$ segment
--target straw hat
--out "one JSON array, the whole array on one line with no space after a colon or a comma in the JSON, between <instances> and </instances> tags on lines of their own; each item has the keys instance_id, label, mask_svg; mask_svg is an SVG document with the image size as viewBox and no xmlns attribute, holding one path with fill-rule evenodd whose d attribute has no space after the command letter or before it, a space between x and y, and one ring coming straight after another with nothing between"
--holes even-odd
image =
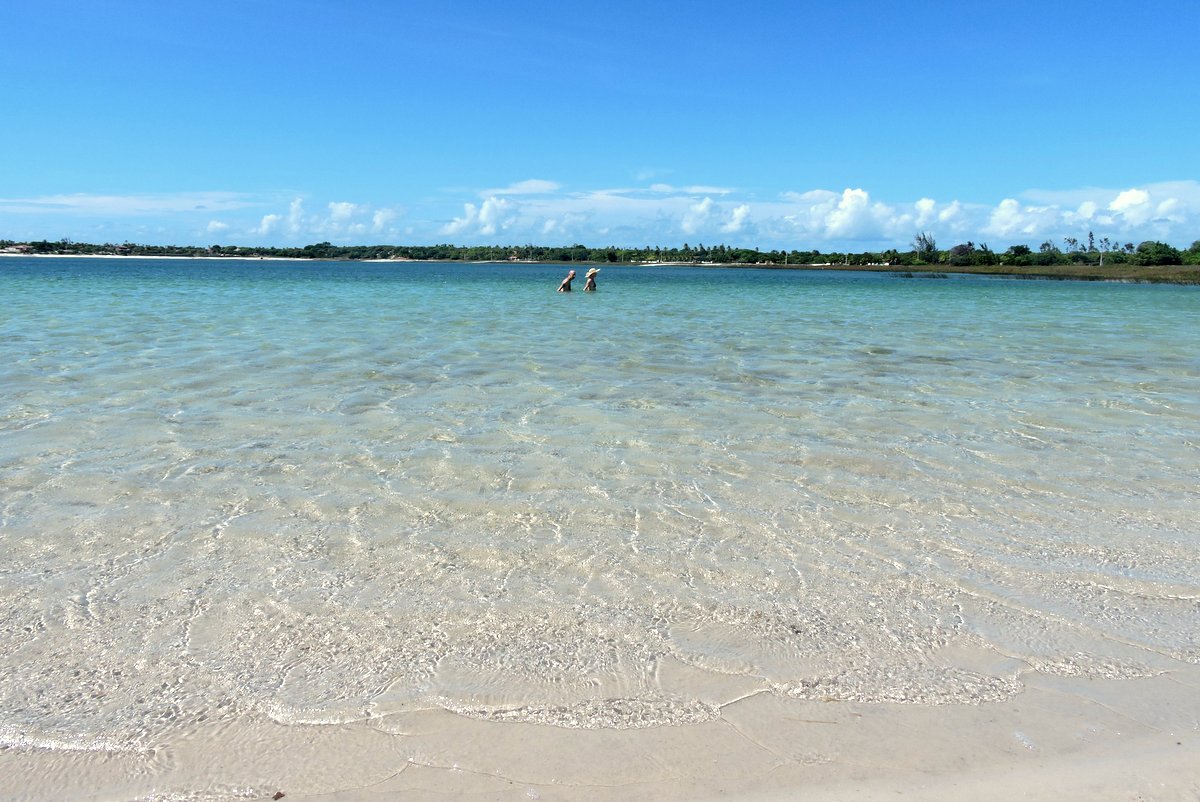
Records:
<instances>
[{"instance_id":1,"label":"straw hat","mask_svg":"<svg viewBox=\"0 0 1200 802\"><path fill-rule=\"evenodd\" d=\"M600 269L593 267L586 273L587 277L590 277L600 272Z\"/></svg>"}]
</instances>

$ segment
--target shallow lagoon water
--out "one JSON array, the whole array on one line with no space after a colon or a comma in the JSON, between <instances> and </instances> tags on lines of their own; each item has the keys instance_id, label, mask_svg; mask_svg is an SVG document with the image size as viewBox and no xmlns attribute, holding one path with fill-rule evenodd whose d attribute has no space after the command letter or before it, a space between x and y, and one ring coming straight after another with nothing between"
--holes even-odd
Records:
<instances>
[{"instance_id":1,"label":"shallow lagoon water","mask_svg":"<svg viewBox=\"0 0 1200 802\"><path fill-rule=\"evenodd\" d=\"M566 268L524 265L372 264L158 260L5 260L0 263L0 693L0 749L12 753L127 752L152 756L211 727L253 720L320 729L367 721L381 733L400 714L435 708L472 718L604 730L697 724L720 716L721 686L790 698L921 705L997 703L1021 693L1023 672L1132 681L1200 663L1200 338L1200 293L1192 288L954 277L942 280L831 272L604 267L596 294L553 292Z\"/></svg>"}]
</instances>

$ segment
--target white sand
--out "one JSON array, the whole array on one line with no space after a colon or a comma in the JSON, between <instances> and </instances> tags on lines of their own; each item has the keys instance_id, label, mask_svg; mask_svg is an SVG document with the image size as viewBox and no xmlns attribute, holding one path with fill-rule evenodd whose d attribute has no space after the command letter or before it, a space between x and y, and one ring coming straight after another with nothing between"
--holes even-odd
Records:
<instances>
[{"instance_id":1,"label":"white sand","mask_svg":"<svg viewBox=\"0 0 1200 802\"><path fill-rule=\"evenodd\" d=\"M1195 800L1200 797L1200 669L1135 680L1087 680L1025 675L1026 690L1007 702L981 705L905 705L796 701L762 691L724 705L720 719L697 725L630 730L571 730L548 726L473 720L436 709L415 710L343 724L288 727L268 721L239 721L192 732L145 753L0 749L0 797L47 799L178 799L267 798L281 790L288 800L471 799L639 800L772 799L846 800L908 798L927 800Z\"/></svg>"}]
</instances>

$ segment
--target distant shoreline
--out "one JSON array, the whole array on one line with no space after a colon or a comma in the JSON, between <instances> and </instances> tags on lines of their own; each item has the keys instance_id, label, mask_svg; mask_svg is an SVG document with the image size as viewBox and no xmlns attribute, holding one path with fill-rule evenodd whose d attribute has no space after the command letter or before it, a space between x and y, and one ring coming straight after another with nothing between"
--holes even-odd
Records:
<instances>
[{"instance_id":1,"label":"distant shoreline","mask_svg":"<svg viewBox=\"0 0 1200 802\"><path fill-rule=\"evenodd\" d=\"M1094 281L1124 283L1154 283L1184 285L1200 285L1200 266L1142 266L1125 263L1112 265L1059 265L1030 267L993 265L983 266L852 264L792 264L735 262L721 263L698 261L609 262L599 261L417 259L409 258L365 259L334 259L314 257L143 254L57 254L0 252L0 257L48 259L154 260L185 260L299 262L332 262L386 264L425 263L473 265L482 264L542 265L551 266L596 265L610 267L694 267L707 268L860 272L881 272L915 278L946 277L950 275L975 275L1040 280Z\"/></svg>"},{"instance_id":2,"label":"distant shoreline","mask_svg":"<svg viewBox=\"0 0 1200 802\"><path fill-rule=\"evenodd\" d=\"M164 254L145 255L135 254L60 254L0 252L0 257L22 258L79 259L111 259L120 260L129 259L198 260L269 261L294 261L298 262L319 261L314 259L301 257L247 256L174 255ZM394 261L392 260L372 260L376 261Z\"/></svg>"}]
</instances>

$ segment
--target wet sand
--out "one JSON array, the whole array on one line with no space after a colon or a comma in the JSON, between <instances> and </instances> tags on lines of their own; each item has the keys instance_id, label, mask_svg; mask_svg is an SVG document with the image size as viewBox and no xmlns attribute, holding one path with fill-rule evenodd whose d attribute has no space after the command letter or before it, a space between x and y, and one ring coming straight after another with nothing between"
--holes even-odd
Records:
<instances>
[{"instance_id":1,"label":"wet sand","mask_svg":"<svg viewBox=\"0 0 1200 802\"><path fill-rule=\"evenodd\" d=\"M415 709L337 726L300 726L243 720L193 731L181 740L141 753L76 750L0 750L0 795L7 799L49 799L38 790L52 784L55 799L267 799L282 791L289 800L470 799L640 800L773 799L852 800L905 797L922 799L1195 800L1200 792L1200 670L1192 668L1137 680L1078 680L1024 673L1024 691L1006 702L976 705L867 704L795 700L760 691L721 704L721 717L703 724L627 730L580 730L525 723L476 720L437 709Z\"/></svg>"}]
</instances>

